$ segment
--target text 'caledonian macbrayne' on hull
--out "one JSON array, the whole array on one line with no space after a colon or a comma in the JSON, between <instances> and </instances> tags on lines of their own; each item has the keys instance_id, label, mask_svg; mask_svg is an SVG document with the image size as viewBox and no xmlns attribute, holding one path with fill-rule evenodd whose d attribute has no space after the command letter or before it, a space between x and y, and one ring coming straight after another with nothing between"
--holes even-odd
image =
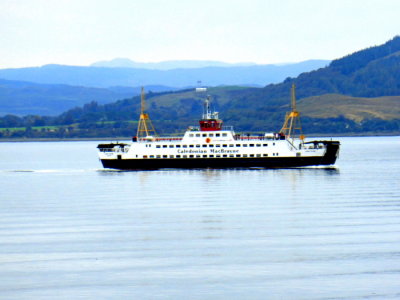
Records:
<instances>
[{"instance_id":1,"label":"text 'caledonian macbrayne' on hull","mask_svg":"<svg viewBox=\"0 0 400 300\"><path fill-rule=\"evenodd\" d=\"M293 85L292 90L291 111L287 113L284 125L279 133L267 133L263 135L248 135L242 136L235 133L232 128L224 128L217 112L211 112L208 97L205 101L203 117L199 122L200 127L190 127L185 133L183 137L158 137L148 115L145 111L144 104L144 93L142 89L141 110L137 134L131 143L120 143L98 144L99 156L104 168L127 170L148 170L165 168L283 168L328 165L333 165L338 157L340 144L338 141L317 140L305 142L304 137L301 133L299 113L296 109L295 89ZM297 130L299 137L295 136Z\"/></svg>"}]
</instances>

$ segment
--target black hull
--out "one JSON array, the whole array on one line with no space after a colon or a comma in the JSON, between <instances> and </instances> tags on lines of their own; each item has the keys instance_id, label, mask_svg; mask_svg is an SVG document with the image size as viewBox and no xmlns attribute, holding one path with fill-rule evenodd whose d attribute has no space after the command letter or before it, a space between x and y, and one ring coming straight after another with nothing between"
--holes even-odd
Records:
<instances>
[{"instance_id":1,"label":"black hull","mask_svg":"<svg viewBox=\"0 0 400 300\"><path fill-rule=\"evenodd\" d=\"M339 142L328 141L323 143L328 147L324 156L304 157L268 157L246 158L197 158L163 159L105 159L101 160L104 168L118 169L123 170L152 170L166 168L199 169L200 168L214 168L218 169L227 168L250 168L254 167L259 168L286 168L312 166L327 165L333 165L337 158L339 150Z\"/></svg>"}]
</instances>

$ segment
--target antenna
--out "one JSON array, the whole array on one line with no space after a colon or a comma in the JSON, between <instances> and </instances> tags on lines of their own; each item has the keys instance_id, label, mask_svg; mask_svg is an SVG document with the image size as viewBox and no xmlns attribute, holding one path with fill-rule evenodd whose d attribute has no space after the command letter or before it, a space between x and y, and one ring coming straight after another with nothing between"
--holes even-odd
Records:
<instances>
[{"instance_id":1,"label":"antenna","mask_svg":"<svg viewBox=\"0 0 400 300\"><path fill-rule=\"evenodd\" d=\"M141 114L144 114L145 108L145 98L144 87L142 87L141 90Z\"/></svg>"},{"instance_id":2,"label":"antenna","mask_svg":"<svg viewBox=\"0 0 400 300\"><path fill-rule=\"evenodd\" d=\"M152 123L147 113L145 113L145 94L143 86L141 89L141 109L140 116L138 124L137 135L138 138L142 137L157 136L156 132Z\"/></svg>"},{"instance_id":3,"label":"antenna","mask_svg":"<svg viewBox=\"0 0 400 300\"><path fill-rule=\"evenodd\" d=\"M296 101L295 88L296 90L295 84L292 84L291 93L291 104L292 112L295 112L296 110Z\"/></svg>"},{"instance_id":4,"label":"antenna","mask_svg":"<svg viewBox=\"0 0 400 300\"><path fill-rule=\"evenodd\" d=\"M211 114L210 105L209 100L210 102L210 96L208 96L205 101L204 104L203 120L204 119L211 119Z\"/></svg>"},{"instance_id":5,"label":"antenna","mask_svg":"<svg viewBox=\"0 0 400 300\"><path fill-rule=\"evenodd\" d=\"M297 111L296 106L295 84L293 82L291 90L291 111L286 113L285 121L280 133L283 134L289 138L294 139L296 136L296 130L301 140L304 140L305 137L302 133L302 128L300 120L300 113Z\"/></svg>"}]
</instances>

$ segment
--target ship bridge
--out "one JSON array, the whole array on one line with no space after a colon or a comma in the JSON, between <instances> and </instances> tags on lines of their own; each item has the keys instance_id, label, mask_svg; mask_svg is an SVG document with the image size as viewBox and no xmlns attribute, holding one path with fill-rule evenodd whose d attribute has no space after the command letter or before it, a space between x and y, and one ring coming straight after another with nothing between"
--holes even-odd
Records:
<instances>
[{"instance_id":1,"label":"ship bridge","mask_svg":"<svg viewBox=\"0 0 400 300\"><path fill-rule=\"evenodd\" d=\"M218 112L211 112L210 105L210 96L208 96L204 104L204 109L203 116L201 120L199 120L200 130L201 131L218 131L222 130L222 126L223 122L218 116Z\"/></svg>"}]
</instances>

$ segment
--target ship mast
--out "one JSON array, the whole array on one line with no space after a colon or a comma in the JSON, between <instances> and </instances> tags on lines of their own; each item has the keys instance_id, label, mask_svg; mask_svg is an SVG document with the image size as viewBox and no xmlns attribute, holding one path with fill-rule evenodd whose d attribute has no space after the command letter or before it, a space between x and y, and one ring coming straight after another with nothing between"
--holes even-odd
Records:
<instances>
[{"instance_id":1,"label":"ship mast","mask_svg":"<svg viewBox=\"0 0 400 300\"><path fill-rule=\"evenodd\" d=\"M291 111L286 113L285 121L280 133L284 135L288 138L294 139L296 137L296 133L297 133L300 139L304 140L305 137L302 133L302 128L300 120L300 113L296 110L296 105L295 84L292 84L291 93Z\"/></svg>"},{"instance_id":2,"label":"ship mast","mask_svg":"<svg viewBox=\"0 0 400 300\"><path fill-rule=\"evenodd\" d=\"M142 86L141 93L141 107L140 118L138 123L137 136L138 138L145 137L153 136L157 136L156 132L152 123L147 113L145 113L145 96L144 89Z\"/></svg>"},{"instance_id":3,"label":"ship mast","mask_svg":"<svg viewBox=\"0 0 400 300\"><path fill-rule=\"evenodd\" d=\"M205 101L204 104L203 119L206 120L214 119L218 119L218 112L211 112L210 103L210 96L208 96Z\"/></svg>"}]
</instances>

